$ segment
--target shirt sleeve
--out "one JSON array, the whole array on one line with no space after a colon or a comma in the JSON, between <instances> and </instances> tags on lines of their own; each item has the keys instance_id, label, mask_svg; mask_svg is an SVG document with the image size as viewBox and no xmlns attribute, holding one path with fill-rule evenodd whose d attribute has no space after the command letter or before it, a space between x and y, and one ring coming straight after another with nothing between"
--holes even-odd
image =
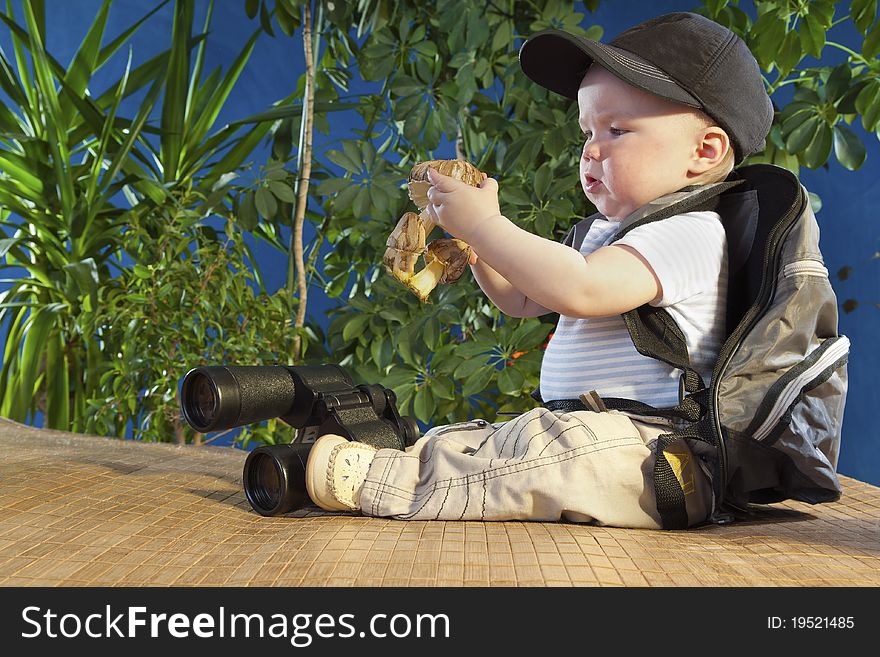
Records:
<instances>
[{"instance_id":1,"label":"shirt sleeve","mask_svg":"<svg viewBox=\"0 0 880 657\"><path fill-rule=\"evenodd\" d=\"M702 211L681 214L635 228L614 244L628 246L634 249L648 262L658 279L662 288L662 298L651 305L666 307L703 293L716 290L724 268L726 249L726 235L718 213Z\"/></svg>"}]
</instances>

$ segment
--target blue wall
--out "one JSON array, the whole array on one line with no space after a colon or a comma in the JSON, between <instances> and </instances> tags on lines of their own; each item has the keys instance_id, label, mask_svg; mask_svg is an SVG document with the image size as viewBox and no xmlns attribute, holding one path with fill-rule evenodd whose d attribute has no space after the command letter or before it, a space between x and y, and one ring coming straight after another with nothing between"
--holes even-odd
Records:
<instances>
[{"instance_id":1,"label":"blue wall","mask_svg":"<svg viewBox=\"0 0 880 657\"><path fill-rule=\"evenodd\" d=\"M880 223L876 219L876 205L880 199L880 145L874 136L861 133L868 145L867 163L857 172L848 172L832 161L827 170L803 171L802 180L808 188L822 197L824 206L818 217L822 232L822 247L829 270L834 273L846 264L854 268L847 281L833 280L841 302L852 297L860 302L855 312L841 315L840 330L851 338L850 387L839 467L841 473L880 486L880 450L876 450L876 423L869 413L880 407L880 394L873 378L880 367L880 352L873 337L880 334L879 260L872 258L880 245ZM293 88L304 66L300 39L282 36L261 39L236 90L235 99L220 117L221 123L259 112ZM68 63L101 3L97 0L47 0L50 51L61 63ZM228 66L257 24L244 15L243 0L221 0L216 6L208 50L208 68L218 65ZM685 0L602 0L598 12L589 19L605 28L606 40L633 24L665 12L692 9L696 4ZM167 6L144 27L134 40L134 61L143 61L166 45L172 18ZM107 36L112 39L151 5L139 0L116 0L112 6ZM256 245L270 292L284 284L286 268L285 256L263 245ZM310 294L310 313L320 321L333 302L315 291ZM97 80L116 80L124 65L124 55L99 75ZM334 133L344 135L351 125L339 114L333 120ZM0 28L0 44L9 57L12 53L8 32ZM318 150L332 147L333 136L315 135ZM836 64L843 60L837 52L829 50L825 63ZM105 90L99 81L96 91ZM498 179L503 186L503 173Z\"/></svg>"}]
</instances>

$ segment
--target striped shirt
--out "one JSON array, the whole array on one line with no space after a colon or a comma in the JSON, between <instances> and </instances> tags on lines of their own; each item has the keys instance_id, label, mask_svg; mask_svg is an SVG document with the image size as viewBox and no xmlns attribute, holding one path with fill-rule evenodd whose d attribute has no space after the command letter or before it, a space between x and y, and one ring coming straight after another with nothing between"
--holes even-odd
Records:
<instances>
[{"instance_id":1,"label":"striped shirt","mask_svg":"<svg viewBox=\"0 0 880 657\"><path fill-rule=\"evenodd\" d=\"M662 287L662 298L652 304L666 309L679 325L685 335L692 366L701 374L707 384L724 335L727 273L726 235L717 212L702 211L686 213L635 228L614 244L625 244L638 251L652 267ZM574 318L562 315L545 352L540 373L540 391L544 401L578 398L580 394L595 390L600 396L633 399L655 406L672 406L678 403L680 370L637 353L621 315L593 318ZM579 251L585 255L609 243L619 228L619 223L600 218L592 223Z\"/></svg>"}]
</instances>

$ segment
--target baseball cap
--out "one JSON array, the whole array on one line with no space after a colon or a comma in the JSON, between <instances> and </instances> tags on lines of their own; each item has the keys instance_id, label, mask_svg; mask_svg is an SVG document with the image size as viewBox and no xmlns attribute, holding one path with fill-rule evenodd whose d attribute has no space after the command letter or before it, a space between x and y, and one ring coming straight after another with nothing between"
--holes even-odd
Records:
<instances>
[{"instance_id":1,"label":"baseball cap","mask_svg":"<svg viewBox=\"0 0 880 657\"><path fill-rule=\"evenodd\" d=\"M520 65L527 76L545 88L575 100L580 84L589 66L596 62L629 84L660 97L702 110L727 132L733 145L737 164L748 155L762 150L773 119L773 105L765 89L758 64L745 43L729 29L703 16L688 12L674 12L654 18L626 30L606 44L554 29L540 31L527 39L519 53Z\"/></svg>"}]
</instances>

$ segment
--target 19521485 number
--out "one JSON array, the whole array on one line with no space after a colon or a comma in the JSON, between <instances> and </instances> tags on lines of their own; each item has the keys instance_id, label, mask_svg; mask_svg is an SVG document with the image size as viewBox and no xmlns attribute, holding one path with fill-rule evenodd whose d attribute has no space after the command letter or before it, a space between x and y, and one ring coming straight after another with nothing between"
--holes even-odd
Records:
<instances>
[{"instance_id":1,"label":"19521485 number","mask_svg":"<svg viewBox=\"0 0 880 657\"><path fill-rule=\"evenodd\" d=\"M768 629L850 629L854 628L854 617L850 616L794 616L785 618L777 616L772 616L768 618Z\"/></svg>"}]
</instances>

